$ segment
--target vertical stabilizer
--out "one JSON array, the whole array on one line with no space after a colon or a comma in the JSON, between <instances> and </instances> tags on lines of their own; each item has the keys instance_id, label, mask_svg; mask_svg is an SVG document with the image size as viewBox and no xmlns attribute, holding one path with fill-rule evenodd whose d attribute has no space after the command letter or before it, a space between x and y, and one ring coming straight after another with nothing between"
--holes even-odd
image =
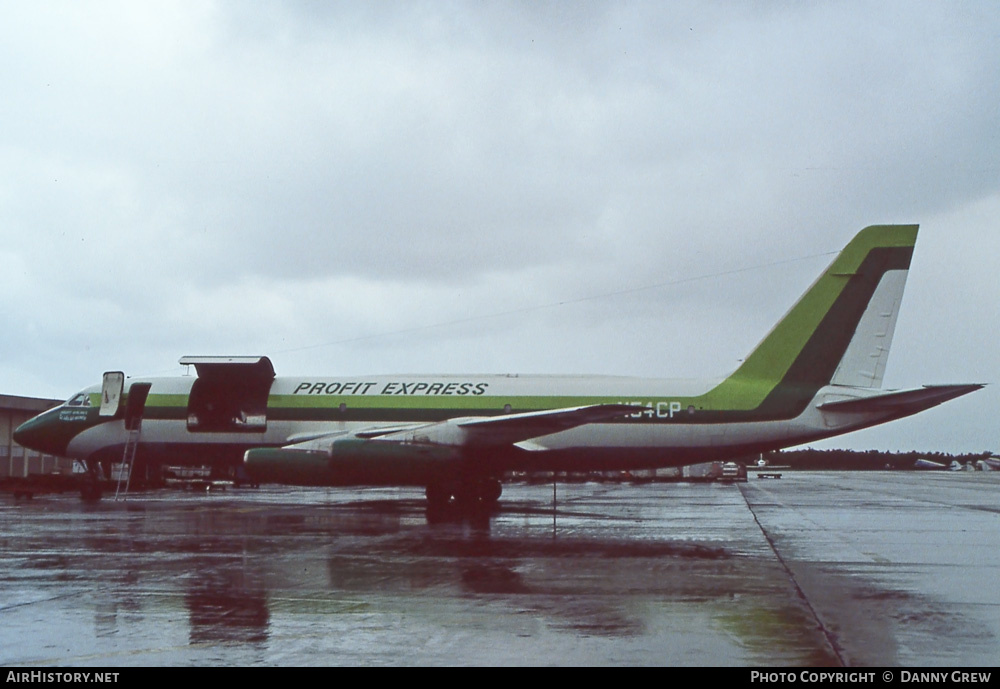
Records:
<instances>
[{"instance_id":1,"label":"vertical stabilizer","mask_svg":"<svg viewBox=\"0 0 1000 689\"><path fill-rule=\"evenodd\" d=\"M740 368L711 393L719 403L771 417L797 414L812 398L818 389L829 384L874 387L881 385L918 227L914 225L878 225L865 228L852 239L828 268L746 359Z\"/></svg>"}]
</instances>

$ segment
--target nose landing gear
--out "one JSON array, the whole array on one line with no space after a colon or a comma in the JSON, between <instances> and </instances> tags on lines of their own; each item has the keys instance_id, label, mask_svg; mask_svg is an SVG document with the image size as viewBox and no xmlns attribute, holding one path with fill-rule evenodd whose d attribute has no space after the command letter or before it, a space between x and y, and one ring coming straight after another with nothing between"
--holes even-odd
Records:
<instances>
[{"instance_id":1,"label":"nose landing gear","mask_svg":"<svg viewBox=\"0 0 1000 689\"><path fill-rule=\"evenodd\" d=\"M103 474L102 469L98 461L90 459L84 461L87 471L86 475L80 488L81 500L88 502L95 502L101 500L102 494L101 478Z\"/></svg>"}]
</instances>

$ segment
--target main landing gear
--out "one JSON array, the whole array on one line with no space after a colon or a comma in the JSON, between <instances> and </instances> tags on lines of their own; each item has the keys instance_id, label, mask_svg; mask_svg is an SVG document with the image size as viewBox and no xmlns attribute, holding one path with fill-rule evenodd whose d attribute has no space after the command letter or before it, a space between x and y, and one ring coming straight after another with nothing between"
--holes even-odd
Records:
<instances>
[{"instance_id":1,"label":"main landing gear","mask_svg":"<svg viewBox=\"0 0 1000 689\"><path fill-rule=\"evenodd\" d=\"M502 493L502 485L500 481L491 477L462 481L433 483L427 486L426 493L429 509L439 510L444 509L454 509L462 511L469 511L490 510L494 509Z\"/></svg>"}]
</instances>

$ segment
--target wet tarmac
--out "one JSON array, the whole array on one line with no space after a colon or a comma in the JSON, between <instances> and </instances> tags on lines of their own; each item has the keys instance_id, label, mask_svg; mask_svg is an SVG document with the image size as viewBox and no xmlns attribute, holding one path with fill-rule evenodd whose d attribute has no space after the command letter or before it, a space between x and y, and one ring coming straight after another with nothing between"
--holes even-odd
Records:
<instances>
[{"instance_id":1,"label":"wet tarmac","mask_svg":"<svg viewBox=\"0 0 1000 689\"><path fill-rule=\"evenodd\" d=\"M1000 560L1000 473L872 473L787 473L779 480L751 479L745 484L559 484L554 516L551 485L507 485L497 514L472 520L426 513L421 491L410 489L303 489L272 487L204 494L165 490L132 496L127 503L84 503L72 494L39 496L29 502L0 495L0 666L497 665L879 666L993 665L1000 631L1000 587L993 585Z\"/></svg>"}]
</instances>

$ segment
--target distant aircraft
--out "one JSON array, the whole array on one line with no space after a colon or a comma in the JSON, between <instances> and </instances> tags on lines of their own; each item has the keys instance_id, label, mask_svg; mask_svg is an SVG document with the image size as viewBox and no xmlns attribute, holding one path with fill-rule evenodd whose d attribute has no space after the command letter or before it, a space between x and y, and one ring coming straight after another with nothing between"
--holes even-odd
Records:
<instances>
[{"instance_id":1,"label":"distant aircraft","mask_svg":"<svg viewBox=\"0 0 1000 689\"><path fill-rule=\"evenodd\" d=\"M1000 458L991 456L981 459L976 463L980 471L995 471L1000 470Z\"/></svg>"},{"instance_id":2,"label":"distant aircraft","mask_svg":"<svg viewBox=\"0 0 1000 689\"><path fill-rule=\"evenodd\" d=\"M751 456L860 429L913 414L981 388L982 384L938 385L886 391L880 389L917 232L917 225L870 226L858 234L733 374L715 381L686 381L617 377L484 375L277 377L267 357L183 357L179 363L194 366L198 377L126 379L120 371L105 374L103 385L91 387L17 428L14 440L28 448L84 460L95 474L100 463L135 458L153 463L190 463L243 468L254 481L309 485L423 485L430 505L494 503L501 495L501 477L507 472L632 470L668 467Z\"/></svg>"}]
</instances>

